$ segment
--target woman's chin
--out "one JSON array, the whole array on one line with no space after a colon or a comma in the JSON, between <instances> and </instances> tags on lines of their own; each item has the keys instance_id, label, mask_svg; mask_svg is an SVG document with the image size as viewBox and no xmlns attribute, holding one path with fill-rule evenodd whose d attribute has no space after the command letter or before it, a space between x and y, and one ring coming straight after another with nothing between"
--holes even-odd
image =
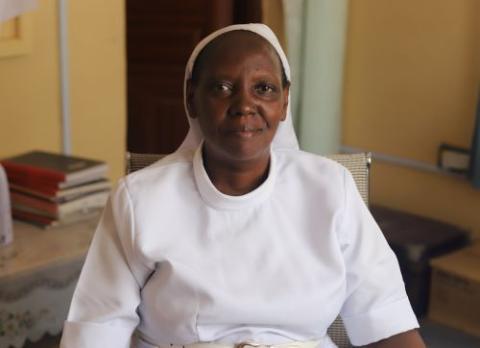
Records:
<instances>
[{"instance_id":1,"label":"woman's chin","mask_svg":"<svg viewBox=\"0 0 480 348\"><path fill-rule=\"evenodd\" d=\"M257 161L268 160L270 152L269 150L269 146L260 148L256 147L251 147L247 145L239 147L236 147L232 149L227 149L228 156L231 160L241 162L248 162Z\"/></svg>"},{"instance_id":2,"label":"woman's chin","mask_svg":"<svg viewBox=\"0 0 480 348\"><path fill-rule=\"evenodd\" d=\"M230 164L263 161L268 161L270 152L270 146L259 146L259 144L253 144L247 141L239 141L231 142L217 146L207 146L207 157L212 156L223 162L230 162Z\"/></svg>"}]
</instances>

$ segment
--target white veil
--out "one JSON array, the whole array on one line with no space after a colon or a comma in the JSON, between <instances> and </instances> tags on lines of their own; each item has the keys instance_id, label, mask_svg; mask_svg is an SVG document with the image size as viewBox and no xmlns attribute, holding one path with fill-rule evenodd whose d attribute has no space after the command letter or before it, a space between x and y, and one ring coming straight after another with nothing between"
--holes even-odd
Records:
<instances>
[{"instance_id":1,"label":"white veil","mask_svg":"<svg viewBox=\"0 0 480 348\"><path fill-rule=\"evenodd\" d=\"M185 70L184 85L184 105L190 128L183 142L177 150L196 149L202 141L203 137L197 120L190 117L187 106L186 93L187 82L191 77L193 66L199 54L205 46L219 36L230 31L241 30L251 31L259 35L265 39L271 44L278 54L281 60L288 81L290 81L290 68L285 54L283 51L277 38L271 29L267 25L254 23L255 24L242 24L227 26L212 33L199 42L193 51L189 59ZM290 96L287 111L287 116L285 120L280 123L275 136L272 142L272 148L286 148L299 149L297 138L294 131L291 114L290 103Z\"/></svg>"}]
</instances>

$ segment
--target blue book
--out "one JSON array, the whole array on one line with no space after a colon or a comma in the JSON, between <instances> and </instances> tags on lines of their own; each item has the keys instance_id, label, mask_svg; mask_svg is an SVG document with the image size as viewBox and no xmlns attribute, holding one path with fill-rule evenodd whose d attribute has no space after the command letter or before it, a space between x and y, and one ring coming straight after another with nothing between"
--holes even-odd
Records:
<instances>
[{"instance_id":1,"label":"blue book","mask_svg":"<svg viewBox=\"0 0 480 348\"><path fill-rule=\"evenodd\" d=\"M473 137L471 150L470 165L470 176L472 183L475 188L480 188L480 96L479 96L477 105L476 116L476 120L475 124Z\"/></svg>"}]
</instances>

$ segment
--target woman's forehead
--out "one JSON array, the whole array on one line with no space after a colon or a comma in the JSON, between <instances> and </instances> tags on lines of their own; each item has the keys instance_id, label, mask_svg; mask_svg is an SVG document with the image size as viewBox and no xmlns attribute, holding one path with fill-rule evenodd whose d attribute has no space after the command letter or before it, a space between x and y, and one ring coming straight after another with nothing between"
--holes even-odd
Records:
<instances>
[{"instance_id":1,"label":"woman's forehead","mask_svg":"<svg viewBox=\"0 0 480 348\"><path fill-rule=\"evenodd\" d=\"M263 37L253 32L248 31L244 30L239 30L235 31L231 31L223 34L217 37L210 42L205 47L202 51L205 52L221 50L225 48L234 48L245 49L245 47L270 49L274 50L273 46Z\"/></svg>"},{"instance_id":2,"label":"woman's forehead","mask_svg":"<svg viewBox=\"0 0 480 348\"><path fill-rule=\"evenodd\" d=\"M258 55L264 55L269 58L274 69L277 69L281 74L282 65L279 57L272 45L264 38L252 32L240 30L226 33L216 38L208 44L204 48L196 59L192 75L195 78L202 74L202 71L220 68L223 63L231 63L232 61L244 59L251 56Z\"/></svg>"}]
</instances>

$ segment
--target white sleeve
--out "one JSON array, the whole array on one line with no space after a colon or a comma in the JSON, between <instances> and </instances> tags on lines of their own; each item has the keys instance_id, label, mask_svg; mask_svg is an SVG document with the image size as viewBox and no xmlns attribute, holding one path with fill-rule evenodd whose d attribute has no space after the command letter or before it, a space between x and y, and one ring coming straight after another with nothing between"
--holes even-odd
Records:
<instances>
[{"instance_id":1,"label":"white sleeve","mask_svg":"<svg viewBox=\"0 0 480 348\"><path fill-rule=\"evenodd\" d=\"M345 171L345 207L340 237L342 244L342 249L346 270L346 277L347 285L345 301L340 313L352 344L356 346L365 345L418 327L418 323L407 296L397 260L395 255L387 243L381 231L363 201L349 172Z\"/></svg>"},{"instance_id":2,"label":"white sleeve","mask_svg":"<svg viewBox=\"0 0 480 348\"><path fill-rule=\"evenodd\" d=\"M136 311L140 301L140 291L150 271L135 253L135 244L134 221L131 204L125 182L121 181L116 189L110 196L95 234L84 265L72 300L68 317L65 323L60 348L130 348L131 335L140 321Z\"/></svg>"}]
</instances>

